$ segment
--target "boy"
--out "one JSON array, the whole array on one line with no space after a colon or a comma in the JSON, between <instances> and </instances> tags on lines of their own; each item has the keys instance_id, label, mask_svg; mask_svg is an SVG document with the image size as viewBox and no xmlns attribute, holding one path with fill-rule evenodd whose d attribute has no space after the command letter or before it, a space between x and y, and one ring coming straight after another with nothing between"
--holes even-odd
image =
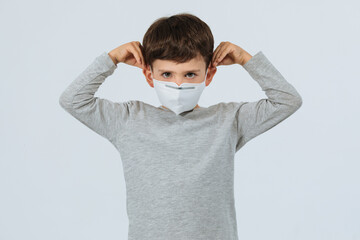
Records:
<instances>
[{"instance_id":1,"label":"boy","mask_svg":"<svg viewBox=\"0 0 360 240\"><path fill-rule=\"evenodd\" d=\"M185 13L159 19L152 24L144 36L143 45L136 41L124 44L108 53L104 52L74 80L62 94L59 100L61 106L73 116L94 131L109 140L117 149L121 155L127 191L127 212L129 220L128 240L238 240L233 187L235 153L250 140L275 126L293 114L302 104L302 99L292 85L287 82L261 51L252 56L240 47L228 42L222 42L213 53L213 36L208 26L200 19L190 14ZM196 105L202 90L209 85L216 71L216 65L240 64L261 87L268 97L254 102L239 102L219 103L206 108ZM114 102L94 96L98 88L117 67L117 63L124 63L141 68L149 85L155 89L162 106L156 107L141 101Z\"/></svg>"}]
</instances>

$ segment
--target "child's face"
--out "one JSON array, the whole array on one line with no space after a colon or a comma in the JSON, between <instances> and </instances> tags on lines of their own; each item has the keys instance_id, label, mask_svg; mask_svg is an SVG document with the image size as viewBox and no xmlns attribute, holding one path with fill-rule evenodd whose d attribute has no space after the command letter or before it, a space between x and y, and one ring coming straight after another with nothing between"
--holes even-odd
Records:
<instances>
[{"instance_id":1,"label":"child's face","mask_svg":"<svg viewBox=\"0 0 360 240\"><path fill-rule=\"evenodd\" d=\"M162 81L168 81L173 82L180 86L183 83L200 83L204 81L205 77L205 62L202 56L199 54L198 56L192 59L187 62L182 63L178 63L170 60L164 60L156 59L153 63L153 70L148 66L143 71L144 74L148 83L152 87L154 87L152 77L157 80ZM205 84L207 87L210 83L217 69L210 64L207 75Z\"/></svg>"}]
</instances>

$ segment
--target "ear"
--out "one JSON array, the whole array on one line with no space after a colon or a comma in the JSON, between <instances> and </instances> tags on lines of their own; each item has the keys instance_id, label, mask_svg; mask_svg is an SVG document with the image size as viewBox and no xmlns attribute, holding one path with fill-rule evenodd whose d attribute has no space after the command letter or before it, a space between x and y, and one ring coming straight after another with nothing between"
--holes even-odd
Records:
<instances>
[{"instance_id":1,"label":"ear","mask_svg":"<svg viewBox=\"0 0 360 240\"><path fill-rule=\"evenodd\" d=\"M218 68L214 67L211 63L208 68L207 77L206 75L205 85L208 86L211 82L214 76L217 71L217 69Z\"/></svg>"},{"instance_id":2,"label":"ear","mask_svg":"<svg viewBox=\"0 0 360 240\"><path fill-rule=\"evenodd\" d=\"M143 73L146 79L146 80L150 86L150 87L154 88L154 86L151 74L150 66L149 65L145 65L147 66L143 69Z\"/></svg>"}]
</instances>

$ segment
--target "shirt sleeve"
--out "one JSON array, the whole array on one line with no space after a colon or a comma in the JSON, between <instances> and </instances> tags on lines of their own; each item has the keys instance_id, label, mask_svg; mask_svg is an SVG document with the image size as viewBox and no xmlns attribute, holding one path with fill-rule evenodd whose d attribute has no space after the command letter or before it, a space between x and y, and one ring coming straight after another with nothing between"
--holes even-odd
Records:
<instances>
[{"instance_id":1,"label":"shirt sleeve","mask_svg":"<svg viewBox=\"0 0 360 240\"><path fill-rule=\"evenodd\" d=\"M241 102L236 105L236 115L238 134L236 148L236 152L244 145L252 139L272 128L287 118L300 108L302 104L302 98L293 86L285 80L285 79L260 50L259 52L252 57L243 67L249 74L260 86L268 98L261 99L257 101L249 102Z\"/></svg>"},{"instance_id":2,"label":"shirt sleeve","mask_svg":"<svg viewBox=\"0 0 360 240\"><path fill-rule=\"evenodd\" d=\"M112 74L117 67L107 52L103 52L63 91L59 99L60 106L82 123L94 131L112 142L127 120L129 116L129 106L130 102L115 102L97 97L94 97L95 93L108 76Z\"/></svg>"}]
</instances>

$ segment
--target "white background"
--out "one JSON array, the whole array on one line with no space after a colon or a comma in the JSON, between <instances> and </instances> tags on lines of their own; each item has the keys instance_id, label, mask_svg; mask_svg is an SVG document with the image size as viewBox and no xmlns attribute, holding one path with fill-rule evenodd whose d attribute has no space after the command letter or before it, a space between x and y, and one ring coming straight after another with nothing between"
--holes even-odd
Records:
<instances>
[{"instance_id":1,"label":"white background","mask_svg":"<svg viewBox=\"0 0 360 240\"><path fill-rule=\"evenodd\" d=\"M261 50L302 97L303 103L300 109L283 122L247 143L235 156L235 197L239 239L248 240L356 240L360 240L359 141L360 33L359 1L286 1L255 0L251 1L134 1L44 1L37 0L31 1L1 0L0 8L1 42L0 46L1 80L0 96L1 100L0 203L0 240L70 240L127 239L126 190L120 155L110 142L91 131L62 109L58 103L61 92L98 56L130 41L141 41L150 24L160 17L186 12L196 15L209 25L213 33L216 47L221 41L229 41L240 46L253 55ZM240 101L254 101L266 96L260 87L240 65L220 66L212 82L203 92L198 105L205 107L221 102ZM120 63L114 74L107 79L95 95L116 101L140 100L156 106L160 105L154 90L147 83L139 68Z\"/></svg>"}]
</instances>

